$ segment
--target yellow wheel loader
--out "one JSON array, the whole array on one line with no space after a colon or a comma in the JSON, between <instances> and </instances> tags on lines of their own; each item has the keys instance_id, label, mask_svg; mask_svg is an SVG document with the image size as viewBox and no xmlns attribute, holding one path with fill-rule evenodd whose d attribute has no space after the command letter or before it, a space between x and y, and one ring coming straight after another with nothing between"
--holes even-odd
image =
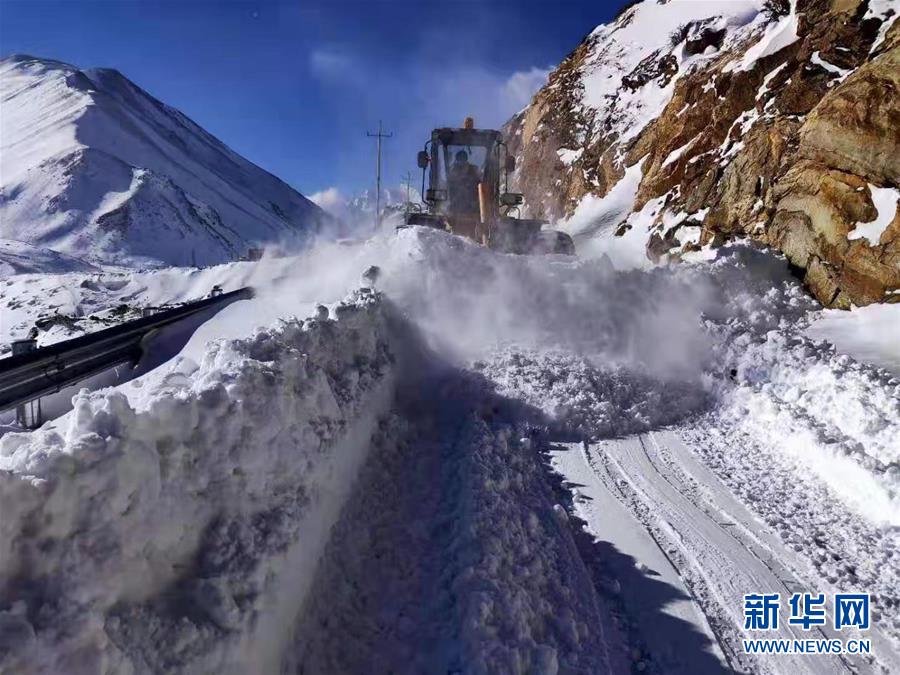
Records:
<instances>
[{"instance_id":1,"label":"yellow wheel loader","mask_svg":"<svg viewBox=\"0 0 900 675\"><path fill-rule=\"evenodd\" d=\"M426 209L421 212L409 212L405 218L405 225L430 226L472 239L480 244L505 253L528 254L556 254L575 255L573 239L564 232L543 229L544 221L517 217L524 195L508 192L509 174L515 170L515 157L510 155L499 131L475 129L472 118L467 118L463 128L440 128L433 130L431 138L418 154L417 162L422 171L422 192Z\"/></svg>"}]
</instances>

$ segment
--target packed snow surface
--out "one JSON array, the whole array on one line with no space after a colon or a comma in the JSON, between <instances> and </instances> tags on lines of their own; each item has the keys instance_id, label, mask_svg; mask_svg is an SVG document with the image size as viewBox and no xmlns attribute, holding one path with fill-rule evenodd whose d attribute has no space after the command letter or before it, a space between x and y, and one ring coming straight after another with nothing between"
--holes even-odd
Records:
<instances>
[{"instance_id":1,"label":"packed snow surface","mask_svg":"<svg viewBox=\"0 0 900 675\"><path fill-rule=\"evenodd\" d=\"M872 363L885 369L900 377L900 309L900 303L892 304L874 304L864 307L855 307L851 311L827 310L820 313L805 332L814 339L825 340L834 345L839 353L848 355L862 362Z\"/></svg>"},{"instance_id":2,"label":"packed snow surface","mask_svg":"<svg viewBox=\"0 0 900 675\"><path fill-rule=\"evenodd\" d=\"M244 159L179 112L152 97L116 71L106 69L80 70L65 63L26 56L11 56L0 60L0 98L3 110L0 120L0 237L18 240L91 262L136 266L208 264L237 259L252 246L271 242L298 243L333 222L318 207L277 178Z\"/></svg>"},{"instance_id":3,"label":"packed snow surface","mask_svg":"<svg viewBox=\"0 0 900 675\"><path fill-rule=\"evenodd\" d=\"M77 395L74 411L30 434L8 433L0 439L0 665L15 672L355 672L608 673L787 672L780 657L742 654L741 593L768 589L871 592L875 608L872 657L794 657L789 672L897 672L900 631L900 443L900 379L803 333L819 312L779 257L745 244L719 248L706 263L618 270L602 251L579 258L503 256L435 230L412 228L350 245L324 243L305 254L211 267L131 273L20 275L6 279L2 307L17 306L16 330L26 327L54 286L65 286L65 313L83 316L123 302L134 308L203 294L203 288L254 286L256 298L231 305L202 327L174 360L123 387Z\"/></svg>"}]
</instances>

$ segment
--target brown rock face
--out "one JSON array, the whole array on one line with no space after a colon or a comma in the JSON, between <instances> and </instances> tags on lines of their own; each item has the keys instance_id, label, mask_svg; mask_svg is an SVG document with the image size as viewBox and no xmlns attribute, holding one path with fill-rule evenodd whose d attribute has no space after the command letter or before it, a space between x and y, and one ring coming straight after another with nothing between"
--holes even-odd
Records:
<instances>
[{"instance_id":1,"label":"brown rock face","mask_svg":"<svg viewBox=\"0 0 900 675\"><path fill-rule=\"evenodd\" d=\"M624 12L610 30L593 32L563 63L527 110L509 123L506 130L521 165L517 180L532 214L553 220L571 215L585 194L606 195L629 167L641 162L642 177L633 208L637 212L651 199L663 199L664 207L648 241L648 258L674 257L684 250L672 226L663 226L662 212L688 214L679 222L702 225L701 244L717 244L735 237L750 237L781 250L803 275L810 290L825 306L846 307L900 298L894 291L900 288L900 215L896 216L874 243L854 230L861 224L890 219L873 201L873 190L900 187L900 20L890 25L891 15L873 17L865 0L796 0L795 29L797 38L740 68L735 65L759 43L765 29L759 21L729 33L715 17L684 26L671 37L672 45L647 54L633 70L620 76L622 97L643 87L674 84L664 109L635 135L624 134L614 102L604 109L586 105L585 78L595 76L597 59L615 51L603 42L634 20L634 7ZM791 2L768 18L770 22L787 21ZM559 156L577 157L567 166Z\"/></svg>"},{"instance_id":2,"label":"brown rock face","mask_svg":"<svg viewBox=\"0 0 900 675\"><path fill-rule=\"evenodd\" d=\"M812 290L824 304L842 306L875 302L884 299L890 290L900 287L900 264L896 223L885 230L876 246L864 238L852 240L848 238L858 223L871 222L879 216L869 186L894 187L900 185L900 47L894 47L862 65L839 86L829 92L807 117L799 131L799 144L793 162L776 185L777 204L770 241L783 250L794 264L808 269L806 277ZM810 230L808 234L790 233L784 226L792 213L803 213L807 220L797 228ZM784 243L805 238L809 245L799 250Z\"/></svg>"},{"instance_id":3,"label":"brown rock face","mask_svg":"<svg viewBox=\"0 0 900 675\"><path fill-rule=\"evenodd\" d=\"M838 87L828 93L809 115L800 131L799 157L818 161L825 165L857 174L874 183L900 185L900 47L895 47L861 66Z\"/></svg>"}]
</instances>

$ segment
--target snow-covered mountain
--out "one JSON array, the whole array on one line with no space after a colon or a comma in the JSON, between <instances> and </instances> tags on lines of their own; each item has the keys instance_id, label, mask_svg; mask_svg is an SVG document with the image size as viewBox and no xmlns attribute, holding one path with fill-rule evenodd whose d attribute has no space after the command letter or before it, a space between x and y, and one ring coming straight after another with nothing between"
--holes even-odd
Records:
<instances>
[{"instance_id":1,"label":"snow-covered mountain","mask_svg":"<svg viewBox=\"0 0 900 675\"><path fill-rule=\"evenodd\" d=\"M285 183L240 156L181 113L154 98L113 69L80 70L65 63L26 56L13 56L0 60L0 236L95 262L128 265L207 264L236 259L250 247L270 242L295 243L333 223L333 219Z\"/></svg>"},{"instance_id":2,"label":"snow-covered mountain","mask_svg":"<svg viewBox=\"0 0 900 675\"><path fill-rule=\"evenodd\" d=\"M825 305L843 307L897 299L900 288L900 30L897 0L645 0L627 6L612 23L595 28L550 76L529 107L509 121L505 131L520 161L515 184L524 192L531 215L564 221L583 251L608 252L618 265L643 266L657 260L697 253L736 237L749 237L783 251L804 276L807 285Z\"/></svg>"}]
</instances>

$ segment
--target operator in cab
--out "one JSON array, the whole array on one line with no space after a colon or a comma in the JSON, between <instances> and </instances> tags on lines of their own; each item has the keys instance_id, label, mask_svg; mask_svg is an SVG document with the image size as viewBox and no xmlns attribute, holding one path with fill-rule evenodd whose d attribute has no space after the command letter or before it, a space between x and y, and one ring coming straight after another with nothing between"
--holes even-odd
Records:
<instances>
[{"instance_id":1,"label":"operator in cab","mask_svg":"<svg viewBox=\"0 0 900 675\"><path fill-rule=\"evenodd\" d=\"M480 172L476 166L470 163L468 153L464 150L459 150L455 155L454 163L452 164L448 173L450 212L456 214L479 215L478 185L481 180Z\"/></svg>"}]
</instances>

